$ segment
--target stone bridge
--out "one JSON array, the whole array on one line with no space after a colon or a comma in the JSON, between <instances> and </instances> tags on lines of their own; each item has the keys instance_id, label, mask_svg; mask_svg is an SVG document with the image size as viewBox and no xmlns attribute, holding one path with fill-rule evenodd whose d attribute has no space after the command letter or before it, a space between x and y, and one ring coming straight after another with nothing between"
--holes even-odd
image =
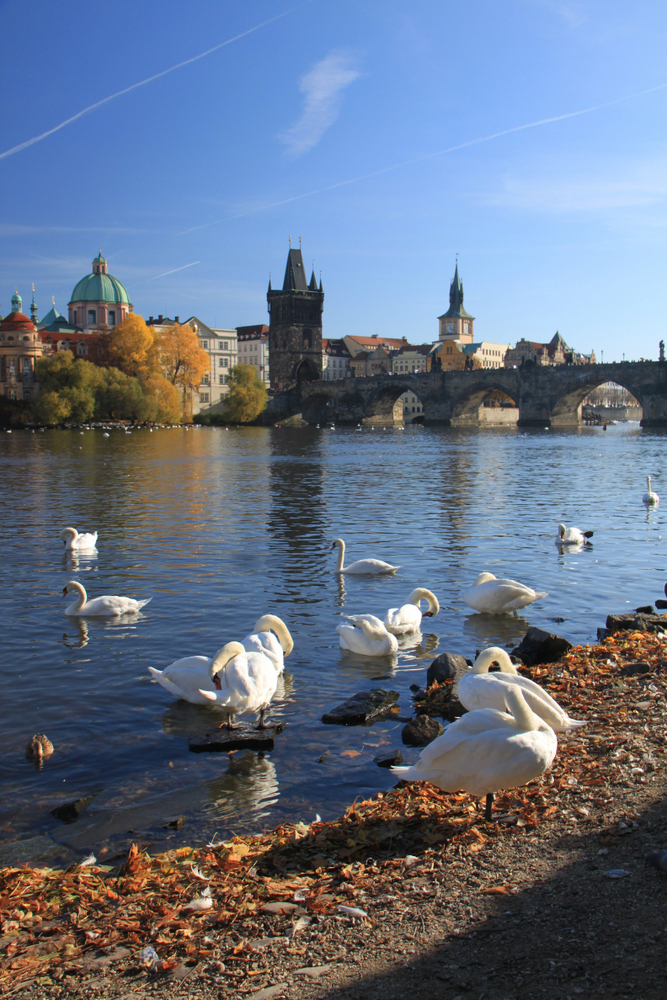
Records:
<instances>
[{"instance_id":1,"label":"stone bridge","mask_svg":"<svg viewBox=\"0 0 667 1000\"><path fill-rule=\"evenodd\" d=\"M301 386L299 404L304 419L313 424L333 420L342 423L390 424L394 422L394 405L406 390L419 398L426 424L478 424L480 406L491 393L499 389L513 400L518 411L518 424L525 426L571 426L581 424L581 404L586 395L605 382L613 382L625 388L636 397L643 409L642 426L667 426L667 364L663 362L625 362L584 366L526 367L388 375L331 381L310 382Z\"/></svg>"}]
</instances>

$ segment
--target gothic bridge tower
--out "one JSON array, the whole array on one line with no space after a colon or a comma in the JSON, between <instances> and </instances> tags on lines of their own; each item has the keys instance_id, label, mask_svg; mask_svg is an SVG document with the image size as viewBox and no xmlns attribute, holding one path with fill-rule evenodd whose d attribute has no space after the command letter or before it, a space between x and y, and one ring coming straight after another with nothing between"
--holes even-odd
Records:
<instances>
[{"instance_id":1,"label":"gothic bridge tower","mask_svg":"<svg viewBox=\"0 0 667 1000\"><path fill-rule=\"evenodd\" d=\"M322 318L324 295L321 280L318 288L314 271L308 284L301 250L290 248L282 290L273 290L270 280L267 295L269 318L269 363L271 387L280 390L289 389L302 383L320 379L322 375Z\"/></svg>"}]
</instances>

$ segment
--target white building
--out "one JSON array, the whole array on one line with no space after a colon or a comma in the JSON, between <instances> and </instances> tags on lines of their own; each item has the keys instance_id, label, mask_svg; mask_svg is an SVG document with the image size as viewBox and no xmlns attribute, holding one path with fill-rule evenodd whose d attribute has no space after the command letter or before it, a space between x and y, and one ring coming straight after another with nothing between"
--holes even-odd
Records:
<instances>
[{"instance_id":1,"label":"white building","mask_svg":"<svg viewBox=\"0 0 667 1000\"><path fill-rule=\"evenodd\" d=\"M418 417L422 417L422 423L424 410L421 400L413 392L407 391L401 395L399 400L404 422L407 423L411 422ZM395 418L399 415L395 413Z\"/></svg>"},{"instance_id":2,"label":"white building","mask_svg":"<svg viewBox=\"0 0 667 1000\"><path fill-rule=\"evenodd\" d=\"M209 372L204 375L198 391L193 397L193 415L202 412L219 412L223 409L224 399L229 390L227 383L230 370L238 363L237 332L235 328L212 328L194 316L186 321L184 325L190 326L197 335L200 346L209 356Z\"/></svg>"},{"instance_id":3,"label":"white building","mask_svg":"<svg viewBox=\"0 0 667 1000\"><path fill-rule=\"evenodd\" d=\"M484 341L471 344L465 344L464 349L466 354L479 361L482 368L500 368L505 366L505 357L510 345Z\"/></svg>"},{"instance_id":4,"label":"white building","mask_svg":"<svg viewBox=\"0 0 667 1000\"><path fill-rule=\"evenodd\" d=\"M352 376L350 365L351 355L346 345L342 339L322 338L322 380L339 380Z\"/></svg>"},{"instance_id":5,"label":"white building","mask_svg":"<svg viewBox=\"0 0 667 1000\"><path fill-rule=\"evenodd\" d=\"M238 363L248 364L254 367L258 378L266 387L270 387L270 382L268 326L262 325L247 326L235 328L238 340Z\"/></svg>"},{"instance_id":6,"label":"white building","mask_svg":"<svg viewBox=\"0 0 667 1000\"><path fill-rule=\"evenodd\" d=\"M432 347L431 343L426 345L406 345L401 347L392 353L392 373L396 374L418 372L424 372L430 370L431 361L430 354Z\"/></svg>"}]
</instances>

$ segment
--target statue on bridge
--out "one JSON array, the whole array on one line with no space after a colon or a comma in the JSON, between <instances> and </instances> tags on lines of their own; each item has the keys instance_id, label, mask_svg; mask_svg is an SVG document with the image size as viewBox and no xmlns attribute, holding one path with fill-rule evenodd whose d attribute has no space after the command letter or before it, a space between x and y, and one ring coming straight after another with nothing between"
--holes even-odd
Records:
<instances>
[{"instance_id":1,"label":"statue on bridge","mask_svg":"<svg viewBox=\"0 0 667 1000\"><path fill-rule=\"evenodd\" d=\"M663 340L660 340L659 345L659 359L660 363L665 361L664 342Z\"/></svg>"}]
</instances>

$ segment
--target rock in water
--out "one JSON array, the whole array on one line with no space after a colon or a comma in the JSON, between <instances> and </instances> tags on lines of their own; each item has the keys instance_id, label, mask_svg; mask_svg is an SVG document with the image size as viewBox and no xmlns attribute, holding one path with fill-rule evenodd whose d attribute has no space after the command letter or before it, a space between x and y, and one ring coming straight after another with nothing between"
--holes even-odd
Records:
<instances>
[{"instance_id":1,"label":"rock in water","mask_svg":"<svg viewBox=\"0 0 667 1000\"><path fill-rule=\"evenodd\" d=\"M378 688L358 693L343 703L322 716L322 722L326 724L353 725L361 725L369 723L390 711L394 704L398 701L399 693L395 691Z\"/></svg>"},{"instance_id":2,"label":"rock in water","mask_svg":"<svg viewBox=\"0 0 667 1000\"><path fill-rule=\"evenodd\" d=\"M667 630L667 616L654 614L623 613L625 614L609 615L606 620L606 627L610 634L622 631L643 631L653 633Z\"/></svg>"},{"instance_id":3,"label":"rock in water","mask_svg":"<svg viewBox=\"0 0 667 1000\"><path fill-rule=\"evenodd\" d=\"M95 795L90 795L73 801L55 808L50 813L62 822L68 824L75 822L80 814L90 805Z\"/></svg>"},{"instance_id":4,"label":"rock in water","mask_svg":"<svg viewBox=\"0 0 667 1000\"><path fill-rule=\"evenodd\" d=\"M399 765L403 762L403 756L400 750L395 750L378 754L373 759L374 761L379 767L388 768Z\"/></svg>"},{"instance_id":5,"label":"rock in water","mask_svg":"<svg viewBox=\"0 0 667 1000\"><path fill-rule=\"evenodd\" d=\"M425 715L420 715L405 725L402 731L402 740L404 744L411 746L425 746L431 742L445 731L442 725L436 720Z\"/></svg>"},{"instance_id":6,"label":"rock in water","mask_svg":"<svg viewBox=\"0 0 667 1000\"><path fill-rule=\"evenodd\" d=\"M568 640L553 633L550 633L536 627L530 626L521 643L513 652L515 656L519 657L526 666L532 666L539 664L555 662L572 648L572 644Z\"/></svg>"},{"instance_id":7,"label":"rock in water","mask_svg":"<svg viewBox=\"0 0 667 1000\"><path fill-rule=\"evenodd\" d=\"M467 671L467 660L463 656L446 652L440 655L433 660L427 671L427 686L429 686L435 681L441 683L447 680L454 680L458 671Z\"/></svg>"},{"instance_id":8,"label":"rock in water","mask_svg":"<svg viewBox=\"0 0 667 1000\"><path fill-rule=\"evenodd\" d=\"M645 855L645 862L663 872L667 872L667 849L659 852L652 852Z\"/></svg>"}]
</instances>

